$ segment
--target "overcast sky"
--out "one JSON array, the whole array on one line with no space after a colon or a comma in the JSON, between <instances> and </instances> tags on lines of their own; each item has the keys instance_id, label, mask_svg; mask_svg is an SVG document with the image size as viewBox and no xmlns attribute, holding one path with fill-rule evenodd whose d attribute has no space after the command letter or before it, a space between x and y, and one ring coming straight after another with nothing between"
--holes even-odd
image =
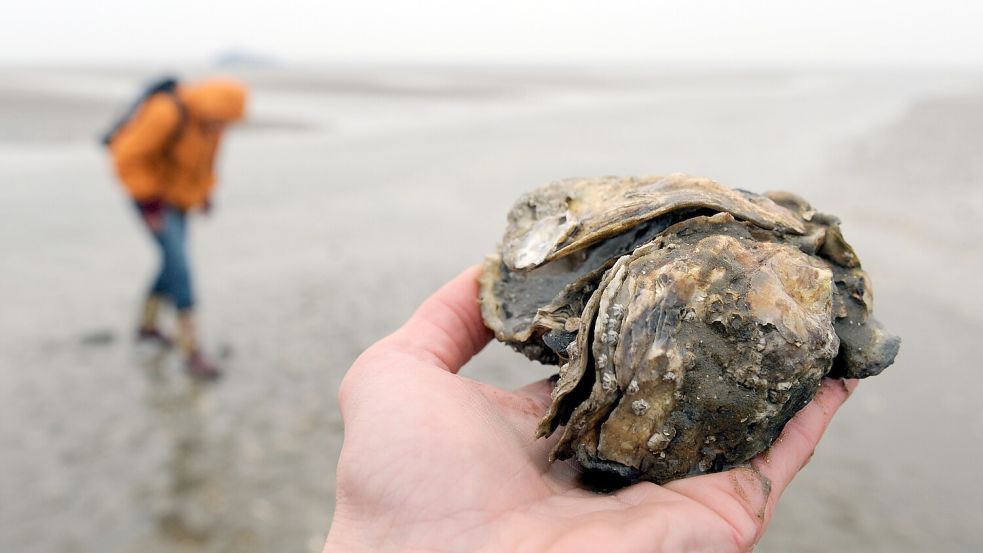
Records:
<instances>
[{"instance_id":1,"label":"overcast sky","mask_svg":"<svg viewBox=\"0 0 983 553\"><path fill-rule=\"evenodd\" d=\"M287 61L395 62L613 62L793 64L909 64L983 67L983 0L868 0L676 0L672 1L594 0L344 0L279 0L9 0L0 13L0 62L73 61L208 61L221 51L241 50Z\"/></svg>"}]
</instances>

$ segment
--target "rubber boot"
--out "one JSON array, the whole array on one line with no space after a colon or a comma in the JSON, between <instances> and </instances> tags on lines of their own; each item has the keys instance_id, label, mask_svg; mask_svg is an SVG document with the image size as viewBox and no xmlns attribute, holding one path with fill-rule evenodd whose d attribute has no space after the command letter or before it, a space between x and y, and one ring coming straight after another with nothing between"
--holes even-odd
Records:
<instances>
[{"instance_id":1,"label":"rubber boot","mask_svg":"<svg viewBox=\"0 0 983 553\"><path fill-rule=\"evenodd\" d=\"M221 376L220 369L205 359L201 352L197 342L193 318L192 310L185 310L178 315L179 344L186 357L186 370L191 377L200 380L215 380Z\"/></svg>"},{"instance_id":2,"label":"rubber boot","mask_svg":"<svg viewBox=\"0 0 983 553\"><path fill-rule=\"evenodd\" d=\"M151 294L146 298L141 315L140 324L137 331L137 340L157 343L167 349L173 345L173 341L159 330L157 323L158 315L164 299L161 295Z\"/></svg>"}]
</instances>

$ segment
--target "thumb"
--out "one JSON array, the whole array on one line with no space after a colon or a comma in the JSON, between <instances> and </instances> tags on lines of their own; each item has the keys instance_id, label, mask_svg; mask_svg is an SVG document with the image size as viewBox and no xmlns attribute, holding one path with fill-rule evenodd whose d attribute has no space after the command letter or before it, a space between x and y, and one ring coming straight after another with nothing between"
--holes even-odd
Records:
<instances>
[{"instance_id":1,"label":"thumb","mask_svg":"<svg viewBox=\"0 0 983 553\"><path fill-rule=\"evenodd\" d=\"M484 326L478 303L478 275L481 267L477 265L467 269L442 287L425 301L401 328L378 344L379 348L386 348L425 359L454 374L487 344L491 337L491 332Z\"/></svg>"}]
</instances>

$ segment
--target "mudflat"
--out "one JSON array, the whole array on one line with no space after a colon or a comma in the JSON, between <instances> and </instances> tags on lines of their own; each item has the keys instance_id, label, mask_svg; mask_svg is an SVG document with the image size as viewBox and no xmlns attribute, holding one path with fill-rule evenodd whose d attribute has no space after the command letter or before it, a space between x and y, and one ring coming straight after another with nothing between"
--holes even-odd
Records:
<instances>
[{"instance_id":1,"label":"mudflat","mask_svg":"<svg viewBox=\"0 0 983 553\"><path fill-rule=\"evenodd\" d=\"M788 490L758 551L968 551L983 548L977 517L983 486L974 461L983 451L983 419L974 396L983 383L976 349L983 329L983 301L974 286L983 267L983 73L880 70L722 71L673 69L344 67L247 69L238 71L255 89L250 123L232 131L223 148L215 213L192 221L192 250L206 346L229 373L218 385L201 386L188 382L175 355L132 344L138 299L156 265L153 252L95 139L149 73L131 68L7 68L0 68L0 446L0 551L158 551L320 551L332 516L335 464L344 431L336 403L337 384L359 351L397 327L434 288L495 249L511 203L522 192L562 177L687 172L757 192L788 189L838 217L873 281L877 317L905 340L896 365L863 384L834 420L811 463ZM462 371L463 376L514 388L552 373L494 342Z\"/></svg>"}]
</instances>

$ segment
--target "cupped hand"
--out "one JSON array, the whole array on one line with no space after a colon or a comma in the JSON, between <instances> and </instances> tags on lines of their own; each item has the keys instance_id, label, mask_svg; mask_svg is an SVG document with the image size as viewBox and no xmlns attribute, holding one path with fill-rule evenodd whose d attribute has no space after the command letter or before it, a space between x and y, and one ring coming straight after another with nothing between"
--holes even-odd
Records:
<instances>
[{"instance_id":1,"label":"cupped hand","mask_svg":"<svg viewBox=\"0 0 983 553\"><path fill-rule=\"evenodd\" d=\"M478 267L467 270L428 298L404 326L365 351L352 366L340 387L339 400L345 427L344 443L338 465L336 511L324 552L390 551L741 552L751 549L767 526L780 495L797 472L807 463L832 416L856 385L856 381L824 380L814 400L793 418L770 449L744 466L720 473L681 479L660 486L645 481L606 495L588 491L578 484L579 470L572 462L547 463L547 454L556 439L534 439L536 425L549 404L550 385L545 379L511 392L458 376L457 371L490 340L476 303Z\"/></svg>"}]
</instances>

